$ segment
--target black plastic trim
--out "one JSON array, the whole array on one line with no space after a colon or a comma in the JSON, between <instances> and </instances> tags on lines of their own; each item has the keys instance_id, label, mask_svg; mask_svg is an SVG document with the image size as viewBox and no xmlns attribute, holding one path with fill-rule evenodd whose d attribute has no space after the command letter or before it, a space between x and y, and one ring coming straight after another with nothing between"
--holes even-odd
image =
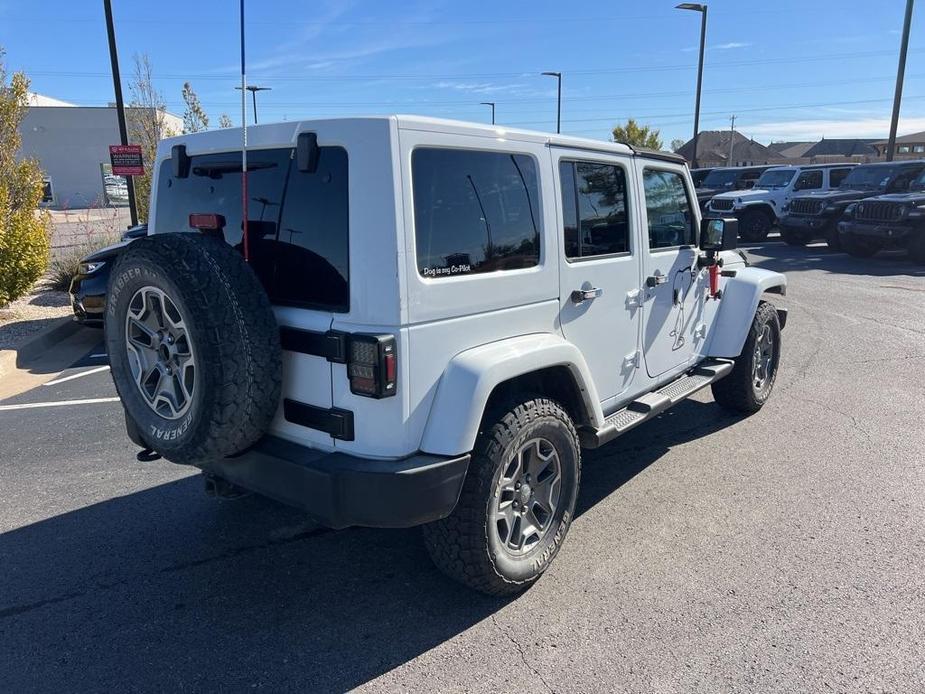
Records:
<instances>
[{"instance_id":1,"label":"black plastic trim","mask_svg":"<svg viewBox=\"0 0 925 694\"><path fill-rule=\"evenodd\" d=\"M404 528L434 521L448 516L456 506L468 468L470 454L447 457L420 453L398 460L381 460L365 459L339 452L323 452L268 435L249 450L237 456L210 462L202 466L204 472L218 476L229 482L301 509L328 527L339 528L354 526Z\"/></svg>"},{"instance_id":2,"label":"black plastic trim","mask_svg":"<svg viewBox=\"0 0 925 694\"><path fill-rule=\"evenodd\" d=\"M353 441L355 436L354 427L354 416L352 412L338 408L324 408L288 399L283 400L285 419L290 422L327 433L337 440Z\"/></svg>"},{"instance_id":3,"label":"black plastic trim","mask_svg":"<svg viewBox=\"0 0 925 694\"><path fill-rule=\"evenodd\" d=\"M336 363L347 363L347 333L331 330L323 333L318 331L306 330L284 326L279 329L282 349L326 358L329 361Z\"/></svg>"}]
</instances>

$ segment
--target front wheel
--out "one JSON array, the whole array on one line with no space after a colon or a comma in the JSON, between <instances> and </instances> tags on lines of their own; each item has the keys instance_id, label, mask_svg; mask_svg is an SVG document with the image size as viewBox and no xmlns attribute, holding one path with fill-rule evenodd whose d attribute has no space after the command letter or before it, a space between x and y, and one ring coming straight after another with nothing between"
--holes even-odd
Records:
<instances>
[{"instance_id":1,"label":"front wheel","mask_svg":"<svg viewBox=\"0 0 925 694\"><path fill-rule=\"evenodd\" d=\"M448 576L474 589L493 595L507 595L521 591L537 580L551 563L563 543L574 514L580 478L580 451L577 433L570 417L557 402L537 397L487 416L479 436L457 507L449 517L425 526L423 531L426 547L435 564Z\"/></svg>"},{"instance_id":2,"label":"front wheel","mask_svg":"<svg viewBox=\"0 0 925 694\"><path fill-rule=\"evenodd\" d=\"M841 241L843 250L853 257L860 258L869 258L875 255L882 247L882 243L875 239L859 238L850 234L842 236Z\"/></svg>"},{"instance_id":3,"label":"front wheel","mask_svg":"<svg viewBox=\"0 0 925 694\"><path fill-rule=\"evenodd\" d=\"M767 213L759 210L748 210L741 215L740 220L739 234L743 241L753 243L762 241L766 239L773 225L773 221Z\"/></svg>"},{"instance_id":4,"label":"front wheel","mask_svg":"<svg viewBox=\"0 0 925 694\"><path fill-rule=\"evenodd\" d=\"M785 243L792 246L804 246L808 244L810 240L810 235L804 231L782 227L781 230L781 236Z\"/></svg>"},{"instance_id":5,"label":"front wheel","mask_svg":"<svg viewBox=\"0 0 925 694\"><path fill-rule=\"evenodd\" d=\"M913 262L921 265L925 265L925 230L919 232L917 236L909 243L908 250L910 258Z\"/></svg>"},{"instance_id":6,"label":"front wheel","mask_svg":"<svg viewBox=\"0 0 925 694\"><path fill-rule=\"evenodd\" d=\"M767 302L760 302L741 353L735 360L733 370L727 376L712 384L712 390L715 401L725 408L740 412L753 413L761 409L769 398L775 382L780 358L781 332L778 314L773 305Z\"/></svg>"}]
</instances>

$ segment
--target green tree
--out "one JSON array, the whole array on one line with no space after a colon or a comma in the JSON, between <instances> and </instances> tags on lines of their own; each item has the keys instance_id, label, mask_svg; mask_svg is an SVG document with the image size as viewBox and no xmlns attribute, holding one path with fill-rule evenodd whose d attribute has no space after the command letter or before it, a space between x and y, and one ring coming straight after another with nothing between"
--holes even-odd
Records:
<instances>
[{"instance_id":1,"label":"green tree","mask_svg":"<svg viewBox=\"0 0 925 694\"><path fill-rule=\"evenodd\" d=\"M626 144L632 146L656 150L661 150L663 143L659 136L659 130L652 129L648 126L641 126L633 119L629 119L625 125L618 125L614 127L612 131L613 141Z\"/></svg>"},{"instance_id":2,"label":"green tree","mask_svg":"<svg viewBox=\"0 0 925 694\"><path fill-rule=\"evenodd\" d=\"M28 89L30 82L22 72L13 73L9 79L3 59L5 52L0 47L0 308L23 295L47 268L49 251L49 215L39 209L43 194L43 176L38 162L32 159L17 159L17 153L21 145L20 126L28 107Z\"/></svg>"},{"instance_id":3,"label":"green tree","mask_svg":"<svg viewBox=\"0 0 925 694\"><path fill-rule=\"evenodd\" d=\"M185 82L182 91L182 96L186 106L183 117L184 126L183 130L183 134L200 132L208 129L209 125L209 118L202 107L197 95L193 90L189 82Z\"/></svg>"},{"instance_id":4,"label":"green tree","mask_svg":"<svg viewBox=\"0 0 925 694\"><path fill-rule=\"evenodd\" d=\"M677 152L686 142L685 140L678 138L671 140L670 147L672 152Z\"/></svg>"},{"instance_id":5,"label":"green tree","mask_svg":"<svg viewBox=\"0 0 925 694\"><path fill-rule=\"evenodd\" d=\"M219 128L229 128L233 127L233 123L231 119L227 114L223 113L219 119Z\"/></svg>"},{"instance_id":6,"label":"green tree","mask_svg":"<svg viewBox=\"0 0 925 694\"><path fill-rule=\"evenodd\" d=\"M141 145L145 172L143 176L134 176L134 182L139 221L147 221L149 211L152 171L156 155L157 145L160 139L177 135L166 123L166 107L163 96L153 84L153 70L147 54L135 54L134 59L134 74L129 86L132 97L127 115L129 138L132 143Z\"/></svg>"}]
</instances>

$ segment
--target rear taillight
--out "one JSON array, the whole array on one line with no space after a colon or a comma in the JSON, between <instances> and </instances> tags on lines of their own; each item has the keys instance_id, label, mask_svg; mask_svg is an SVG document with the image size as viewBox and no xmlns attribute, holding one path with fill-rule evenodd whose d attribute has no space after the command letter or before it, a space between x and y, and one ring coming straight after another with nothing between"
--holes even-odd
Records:
<instances>
[{"instance_id":1,"label":"rear taillight","mask_svg":"<svg viewBox=\"0 0 925 694\"><path fill-rule=\"evenodd\" d=\"M202 231L211 231L222 230L226 223L224 216L219 214L203 213L193 213L189 215L189 223L190 227Z\"/></svg>"},{"instance_id":2,"label":"rear taillight","mask_svg":"<svg viewBox=\"0 0 925 694\"><path fill-rule=\"evenodd\" d=\"M351 392L358 395L376 398L382 398L396 395L397 357L394 337L390 335L350 335L349 342L347 368Z\"/></svg>"}]
</instances>

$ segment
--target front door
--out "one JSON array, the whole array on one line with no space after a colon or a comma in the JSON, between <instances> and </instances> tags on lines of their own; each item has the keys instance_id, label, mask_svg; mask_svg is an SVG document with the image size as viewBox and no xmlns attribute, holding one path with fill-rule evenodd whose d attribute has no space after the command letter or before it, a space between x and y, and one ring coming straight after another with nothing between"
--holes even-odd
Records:
<instances>
[{"instance_id":1,"label":"front door","mask_svg":"<svg viewBox=\"0 0 925 694\"><path fill-rule=\"evenodd\" d=\"M643 285L645 308L642 349L649 376L655 378L688 364L693 360L706 329L703 312L706 297L705 272L697 271L697 222L682 166L666 164L656 166L645 164L640 172L643 195L646 245Z\"/></svg>"},{"instance_id":2,"label":"front door","mask_svg":"<svg viewBox=\"0 0 925 694\"><path fill-rule=\"evenodd\" d=\"M633 215L632 162L628 157L553 149L553 156L558 190L560 242L560 321L565 337L582 351L590 370L604 408L629 387L638 365L638 339L640 306L640 255Z\"/></svg>"}]
</instances>

